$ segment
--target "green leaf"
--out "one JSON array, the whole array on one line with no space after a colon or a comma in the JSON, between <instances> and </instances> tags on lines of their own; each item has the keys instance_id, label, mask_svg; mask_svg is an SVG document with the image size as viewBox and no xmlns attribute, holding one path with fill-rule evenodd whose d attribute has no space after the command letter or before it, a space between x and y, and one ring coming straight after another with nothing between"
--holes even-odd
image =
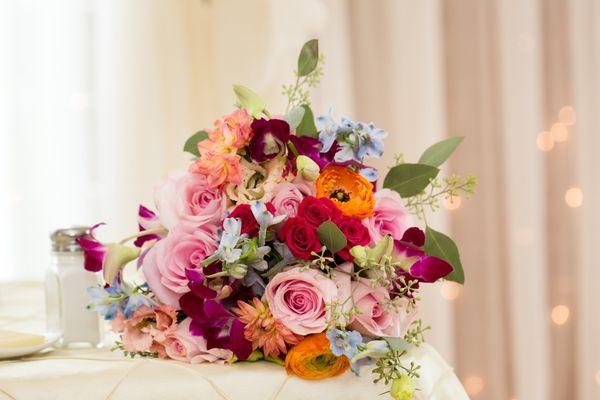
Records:
<instances>
[{"instance_id":1,"label":"green leaf","mask_svg":"<svg viewBox=\"0 0 600 400\"><path fill-rule=\"evenodd\" d=\"M286 114L283 118L284 120L288 122L289 125L291 130L296 129L302 121L303 117L304 117L305 111L303 107L295 107Z\"/></svg>"},{"instance_id":2,"label":"green leaf","mask_svg":"<svg viewBox=\"0 0 600 400\"><path fill-rule=\"evenodd\" d=\"M266 102L257 94L253 91L246 87L242 85L233 85L233 89L242 108L245 108L252 117L257 118L265 111L266 107Z\"/></svg>"},{"instance_id":3,"label":"green leaf","mask_svg":"<svg viewBox=\"0 0 600 400\"><path fill-rule=\"evenodd\" d=\"M184 145L183 150L194 155L197 157L199 156L198 146L197 148L198 143L208 138L208 133L202 130L197 132L187 139Z\"/></svg>"},{"instance_id":4,"label":"green leaf","mask_svg":"<svg viewBox=\"0 0 600 400\"><path fill-rule=\"evenodd\" d=\"M313 113L311 109L308 105L304 105L300 106L304 109L304 112L302 120L296 129L296 136L308 136L316 138L318 137L318 132L314 121L314 117Z\"/></svg>"},{"instance_id":5,"label":"green leaf","mask_svg":"<svg viewBox=\"0 0 600 400\"><path fill-rule=\"evenodd\" d=\"M383 339L388 343L389 347L393 350L400 352L407 350L413 345L402 338L398 337L384 337Z\"/></svg>"},{"instance_id":6,"label":"green leaf","mask_svg":"<svg viewBox=\"0 0 600 400\"><path fill-rule=\"evenodd\" d=\"M445 279L463 284L465 280L463 267L462 266L458 249L456 245L452 239L444 234L435 230L427 225L424 249L426 255L437 257L451 264L454 269Z\"/></svg>"},{"instance_id":7,"label":"green leaf","mask_svg":"<svg viewBox=\"0 0 600 400\"><path fill-rule=\"evenodd\" d=\"M416 164L405 163L396 166L390 169L385 178L383 186L396 191L404 198L410 197L421 193L429 184L431 179L435 178L439 172L439 169L433 166L422 164Z\"/></svg>"},{"instance_id":8,"label":"green leaf","mask_svg":"<svg viewBox=\"0 0 600 400\"><path fill-rule=\"evenodd\" d=\"M299 56L298 61L297 73L299 77L305 76L309 74L316 68L318 61L318 39L312 39L305 43L302 48Z\"/></svg>"},{"instance_id":9,"label":"green leaf","mask_svg":"<svg viewBox=\"0 0 600 400\"><path fill-rule=\"evenodd\" d=\"M335 254L337 252L343 249L347 244L347 239L343 233L332 221L327 221L322 223L317 230L317 233L321 243L326 246L328 250Z\"/></svg>"},{"instance_id":10,"label":"green leaf","mask_svg":"<svg viewBox=\"0 0 600 400\"><path fill-rule=\"evenodd\" d=\"M462 141L465 137L452 137L439 142L426 149L419 159L419 163L437 167L441 165L445 162L458 146Z\"/></svg>"}]
</instances>

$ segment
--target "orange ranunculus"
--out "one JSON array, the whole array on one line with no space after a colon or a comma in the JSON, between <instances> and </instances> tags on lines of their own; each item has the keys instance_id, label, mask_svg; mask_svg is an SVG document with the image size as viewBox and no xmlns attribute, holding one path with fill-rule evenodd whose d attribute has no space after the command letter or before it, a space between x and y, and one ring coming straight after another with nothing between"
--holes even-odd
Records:
<instances>
[{"instance_id":1,"label":"orange ranunculus","mask_svg":"<svg viewBox=\"0 0 600 400\"><path fill-rule=\"evenodd\" d=\"M371 216L373 213L375 202L373 191L373 186L370 182L357 172L347 167L336 165L330 165L323 170L316 182L316 186L317 190L316 197L326 197L331 199L345 215L357 217L362 219Z\"/></svg>"},{"instance_id":2,"label":"orange ranunculus","mask_svg":"<svg viewBox=\"0 0 600 400\"><path fill-rule=\"evenodd\" d=\"M308 336L288 351L285 361L286 371L290 374L294 374L304 379L317 380L340 375L349 368L349 360L344 356L337 357L330 351L330 343L325 333L321 333Z\"/></svg>"}]
</instances>

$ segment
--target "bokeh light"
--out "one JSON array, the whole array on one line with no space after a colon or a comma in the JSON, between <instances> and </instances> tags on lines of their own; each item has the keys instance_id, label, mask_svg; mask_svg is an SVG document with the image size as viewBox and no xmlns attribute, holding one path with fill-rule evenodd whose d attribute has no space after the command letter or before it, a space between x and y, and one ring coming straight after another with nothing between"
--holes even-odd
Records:
<instances>
[{"instance_id":1,"label":"bokeh light","mask_svg":"<svg viewBox=\"0 0 600 400\"><path fill-rule=\"evenodd\" d=\"M600 386L600 370L598 370L595 376L595 380L598 385Z\"/></svg>"},{"instance_id":2,"label":"bokeh light","mask_svg":"<svg viewBox=\"0 0 600 400\"><path fill-rule=\"evenodd\" d=\"M462 200L461 196L452 196L454 197L449 197L444 199L443 204L446 209L451 210L455 210L459 208L461 206Z\"/></svg>"},{"instance_id":3,"label":"bokeh light","mask_svg":"<svg viewBox=\"0 0 600 400\"><path fill-rule=\"evenodd\" d=\"M577 187L574 187L570 188L565 192L564 199L566 203L569 207L576 208L581 206L583 201L583 194L581 188Z\"/></svg>"},{"instance_id":4,"label":"bokeh light","mask_svg":"<svg viewBox=\"0 0 600 400\"><path fill-rule=\"evenodd\" d=\"M447 300L453 300L457 299L460 295L460 285L454 282L450 281L444 281L440 287L440 292L442 297Z\"/></svg>"},{"instance_id":5,"label":"bokeh light","mask_svg":"<svg viewBox=\"0 0 600 400\"><path fill-rule=\"evenodd\" d=\"M567 140L569 135L568 129L566 125L563 123L558 122L558 123L553 124L550 130L552 137L555 142L563 142Z\"/></svg>"},{"instance_id":6,"label":"bokeh light","mask_svg":"<svg viewBox=\"0 0 600 400\"><path fill-rule=\"evenodd\" d=\"M547 131L544 131L539 133L536 140L537 146L541 151L550 151L554 146L554 139L551 133Z\"/></svg>"},{"instance_id":7,"label":"bokeh light","mask_svg":"<svg viewBox=\"0 0 600 400\"><path fill-rule=\"evenodd\" d=\"M552 309L551 314L551 318L553 323L557 325L563 325L568 321L570 314L570 310L568 306L564 305L557 305Z\"/></svg>"},{"instance_id":8,"label":"bokeh light","mask_svg":"<svg viewBox=\"0 0 600 400\"><path fill-rule=\"evenodd\" d=\"M562 107L559 112L558 117L559 122L560 122L568 126L575 124L576 120L576 116L575 111L573 107L569 105L565 105L567 106Z\"/></svg>"},{"instance_id":9,"label":"bokeh light","mask_svg":"<svg viewBox=\"0 0 600 400\"><path fill-rule=\"evenodd\" d=\"M476 375L471 375L464 379L464 385L465 389L470 396L474 396L482 392L484 388L484 380L480 376Z\"/></svg>"}]
</instances>

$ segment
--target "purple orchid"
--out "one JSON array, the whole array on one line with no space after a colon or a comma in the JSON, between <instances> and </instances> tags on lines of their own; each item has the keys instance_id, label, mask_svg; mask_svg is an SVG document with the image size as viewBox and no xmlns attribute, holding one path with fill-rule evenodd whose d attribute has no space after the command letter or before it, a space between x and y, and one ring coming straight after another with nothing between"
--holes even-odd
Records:
<instances>
[{"instance_id":1,"label":"purple orchid","mask_svg":"<svg viewBox=\"0 0 600 400\"><path fill-rule=\"evenodd\" d=\"M207 342L207 348L219 348L231 350L239 360L246 360L252 352L252 343L245 339L244 332L245 325L234 315L227 310L216 298L218 293L207 285L205 275L199 269L186 269L186 275L190 282L188 286L191 291L183 295L179 301L182 311L192 319L190 326L190 333L196 336L202 336Z\"/></svg>"},{"instance_id":2,"label":"purple orchid","mask_svg":"<svg viewBox=\"0 0 600 400\"><path fill-rule=\"evenodd\" d=\"M254 134L247 148L248 153L253 160L257 162L263 162L275 158L277 155L284 154L288 140L290 136L290 129L289 125L285 120L273 119L268 120L261 118L252 122L251 127Z\"/></svg>"},{"instance_id":3,"label":"purple orchid","mask_svg":"<svg viewBox=\"0 0 600 400\"><path fill-rule=\"evenodd\" d=\"M161 227L158 216L154 212L140 204L138 214L138 226L140 232L147 230L156 229ZM145 242L153 240L160 240L163 236L156 234L148 234L150 235L139 236L134 242L135 247L142 247Z\"/></svg>"},{"instance_id":4,"label":"purple orchid","mask_svg":"<svg viewBox=\"0 0 600 400\"><path fill-rule=\"evenodd\" d=\"M207 342L207 348L218 348L231 350L239 360L246 360L252 352L252 343L246 340L244 336L244 330L245 326L236 316L231 313L218 301L204 299L196 296L192 291L180 297L180 304L182 311L192 319L190 326L190 334L197 336L202 336Z\"/></svg>"},{"instance_id":5,"label":"purple orchid","mask_svg":"<svg viewBox=\"0 0 600 400\"><path fill-rule=\"evenodd\" d=\"M332 162L335 154L338 149L337 143L333 144L328 152L324 153L321 153L322 144L318 139L308 136L300 136L290 135L289 140L296 150L299 155L305 155L317 163L322 171L328 164ZM295 158L295 155L290 151L288 156L292 162Z\"/></svg>"},{"instance_id":6,"label":"purple orchid","mask_svg":"<svg viewBox=\"0 0 600 400\"><path fill-rule=\"evenodd\" d=\"M420 282L431 283L450 274L454 268L447 262L437 257L426 255L422 248L425 242L425 235L422 230L416 227L412 227L405 232L401 240L395 242L395 249L400 257L409 260L413 262L408 271L400 271L400 274L406 276L410 279L417 280Z\"/></svg>"},{"instance_id":7,"label":"purple orchid","mask_svg":"<svg viewBox=\"0 0 600 400\"><path fill-rule=\"evenodd\" d=\"M103 223L98 223L90 228L88 235L90 237L82 237L77 239L77 241L82 248L84 255L84 268L91 272L98 272L102 270L105 254L107 250L106 246L95 238L93 233L96 228L105 224Z\"/></svg>"}]
</instances>

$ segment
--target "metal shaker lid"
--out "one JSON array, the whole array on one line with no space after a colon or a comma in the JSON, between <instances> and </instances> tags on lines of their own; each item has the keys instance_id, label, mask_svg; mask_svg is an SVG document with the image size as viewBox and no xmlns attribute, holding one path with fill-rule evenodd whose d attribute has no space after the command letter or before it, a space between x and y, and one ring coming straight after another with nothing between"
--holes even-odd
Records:
<instances>
[{"instance_id":1,"label":"metal shaker lid","mask_svg":"<svg viewBox=\"0 0 600 400\"><path fill-rule=\"evenodd\" d=\"M63 252L78 252L82 251L81 247L76 239L83 237L89 237L89 231L90 227L82 226L60 229L53 232L50 236L52 244L52 251Z\"/></svg>"}]
</instances>

